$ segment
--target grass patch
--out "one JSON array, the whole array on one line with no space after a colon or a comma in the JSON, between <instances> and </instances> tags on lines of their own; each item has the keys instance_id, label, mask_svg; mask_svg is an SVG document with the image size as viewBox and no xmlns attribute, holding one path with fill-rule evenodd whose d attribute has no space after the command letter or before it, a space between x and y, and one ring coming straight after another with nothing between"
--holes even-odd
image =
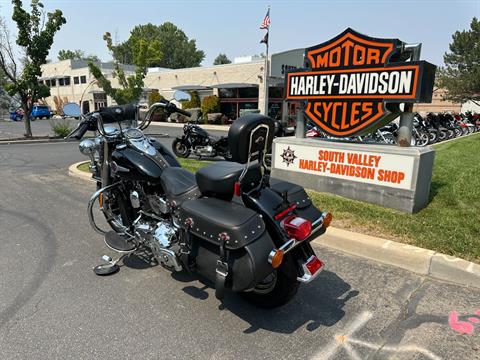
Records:
<instances>
[{"instance_id":1,"label":"grass patch","mask_svg":"<svg viewBox=\"0 0 480 360\"><path fill-rule=\"evenodd\" d=\"M427 207L416 214L408 214L359 201L351 200L334 195L307 190L317 208L332 212L334 216L333 226L394 240L437 251L480 263L480 133L463 139L435 146L436 154L431 189L431 202ZM187 170L194 172L212 162L193 159L179 159L180 164ZM77 167L81 170L88 172L88 162Z\"/></svg>"},{"instance_id":2,"label":"grass patch","mask_svg":"<svg viewBox=\"0 0 480 360\"><path fill-rule=\"evenodd\" d=\"M430 197L431 201L427 207L416 214L407 214L397 211L343 198L338 196L310 191L311 196L317 206L322 209L327 209L334 214L334 226L351 229L368 234L381 236L421 247L430 249L480 263L480 135L475 135L463 139L436 146L436 151Z\"/></svg>"},{"instance_id":3,"label":"grass patch","mask_svg":"<svg viewBox=\"0 0 480 360\"><path fill-rule=\"evenodd\" d=\"M186 159L180 158L176 160L178 160L182 167L189 171L194 173L199 169L213 162L209 161L200 161L196 159Z\"/></svg>"},{"instance_id":4,"label":"grass patch","mask_svg":"<svg viewBox=\"0 0 480 360\"><path fill-rule=\"evenodd\" d=\"M90 172L89 169L89 162L84 162L77 166L77 169L84 172Z\"/></svg>"}]
</instances>

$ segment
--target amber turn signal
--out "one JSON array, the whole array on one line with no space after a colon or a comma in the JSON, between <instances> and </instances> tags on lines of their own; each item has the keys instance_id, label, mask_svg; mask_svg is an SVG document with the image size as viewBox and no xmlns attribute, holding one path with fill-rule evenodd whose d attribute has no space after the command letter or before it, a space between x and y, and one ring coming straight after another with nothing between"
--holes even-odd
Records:
<instances>
[{"instance_id":1,"label":"amber turn signal","mask_svg":"<svg viewBox=\"0 0 480 360\"><path fill-rule=\"evenodd\" d=\"M332 214L328 212L326 214L325 212L323 218L324 216L323 223L324 227L327 228L329 227L333 218Z\"/></svg>"},{"instance_id":2,"label":"amber turn signal","mask_svg":"<svg viewBox=\"0 0 480 360\"><path fill-rule=\"evenodd\" d=\"M282 250L272 250L269 255L268 261L272 266L275 269L279 267L282 263L284 255L284 251Z\"/></svg>"},{"instance_id":3,"label":"amber turn signal","mask_svg":"<svg viewBox=\"0 0 480 360\"><path fill-rule=\"evenodd\" d=\"M103 208L103 193L100 193L99 197L98 199L100 208Z\"/></svg>"}]
</instances>

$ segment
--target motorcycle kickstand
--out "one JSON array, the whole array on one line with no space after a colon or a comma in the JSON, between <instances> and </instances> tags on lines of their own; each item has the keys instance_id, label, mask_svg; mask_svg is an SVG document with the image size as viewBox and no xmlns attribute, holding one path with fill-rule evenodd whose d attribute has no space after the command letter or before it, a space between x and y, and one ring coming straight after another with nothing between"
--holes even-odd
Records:
<instances>
[{"instance_id":1,"label":"motorcycle kickstand","mask_svg":"<svg viewBox=\"0 0 480 360\"><path fill-rule=\"evenodd\" d=\"M106 262L106 263L98 265L93 268L94 273L99 276L104 276L111 275L119 271L120 267L119 268L118 262L130 253L125 253L121 255L115 260L113 260L110 256L106 255L102 255L102 260Z\"/></svg>"}]
</instances>

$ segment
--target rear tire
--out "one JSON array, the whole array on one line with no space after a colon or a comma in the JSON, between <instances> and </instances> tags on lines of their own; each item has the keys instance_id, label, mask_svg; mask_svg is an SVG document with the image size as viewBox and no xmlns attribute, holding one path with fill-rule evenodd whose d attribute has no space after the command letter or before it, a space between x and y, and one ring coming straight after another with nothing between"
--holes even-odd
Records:
<instances>
[{"instance_id":1,"label":"rear tire","mask_svg":"<svg viewBox=\"0 0 480 360\"><path fill-rule=\"evenodd\" d=\"M263 308L273 308L281 306L290 301L296 294L298 290L299 284L297 280L297 271L293 259L287 256L284 263L272 274L275 278L269 289L268 284L269 283L259 284L251 291L241 293L241 296L247 301L256 306Z\"/></svg>"},{"instance_id":2,"label":"rear tire","mask_svg":"<svg viewBox=\"0 0 480 360\"><path fill-rule=\"evenodd\" d=\"M190 154L190 150L186 144L180 138L179 140L178 138L173 141L172 145L172 149L175 155L180 158L187 158Z\"/></svg>"}]
</instances>

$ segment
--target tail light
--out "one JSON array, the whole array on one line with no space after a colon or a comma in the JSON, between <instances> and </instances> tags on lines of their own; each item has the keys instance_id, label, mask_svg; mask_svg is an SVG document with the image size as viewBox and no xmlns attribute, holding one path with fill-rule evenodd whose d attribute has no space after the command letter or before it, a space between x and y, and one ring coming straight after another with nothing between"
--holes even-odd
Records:
<instances>
[{"instance_id":1,"label":"tail light","mask_svg":"<svg viewBox=\"0 0 480 360\"><path fill-rule=\"evenodd\" d=\"M283 220L283 227L289 236L294 238L299 241L306 239L310 235L312 228L312 224L310 221L303 218L293 215Z\"/></svg>"}]
</instances>

